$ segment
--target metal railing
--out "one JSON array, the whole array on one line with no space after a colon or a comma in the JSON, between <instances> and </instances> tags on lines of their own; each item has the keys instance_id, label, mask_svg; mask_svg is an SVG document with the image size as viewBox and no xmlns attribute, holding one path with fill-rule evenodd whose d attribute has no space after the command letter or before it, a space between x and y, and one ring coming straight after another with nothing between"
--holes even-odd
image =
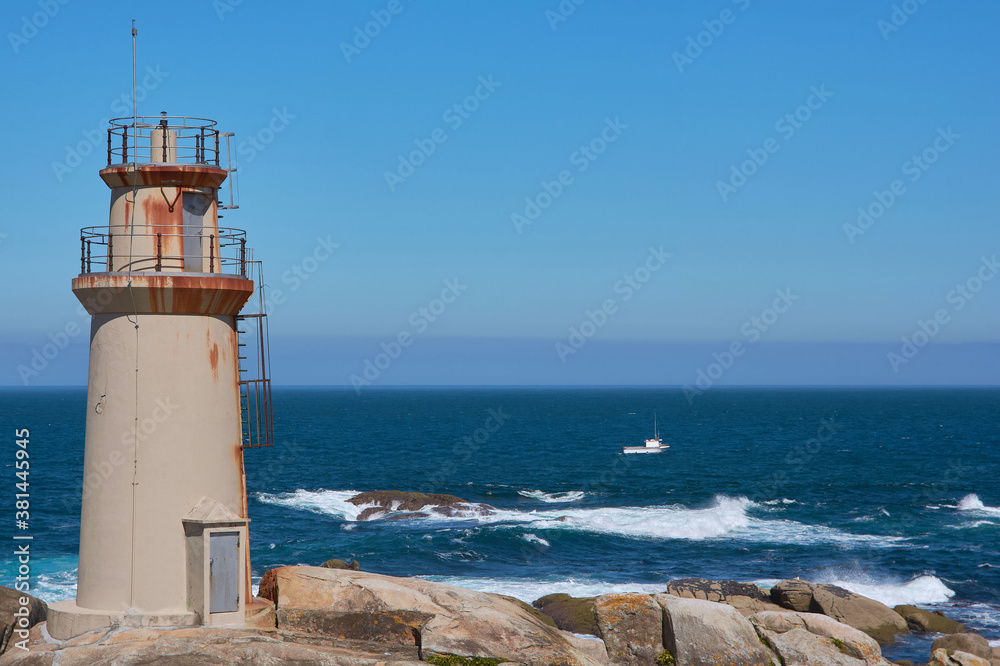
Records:
<instances>
[{"instance_id":1,"label":"metal railing","mask_svg":"<svg viewBox=\"0 0 1000 666\"><path fill-rule=\"evenodd\" d=\"M246 235L244 230L225 227L200 228L189 233L130 233L125 225L85 227L81 231L81 274L108 272L195 272L247 276L247 258Z\"/></svg>"},{"instance_id":2,"label":"metal railing","mask_svg":"<svg viewBox=\"0 0 1000 666\"><path fill-rule=\"evenodd\" d=\"M133 162L142 164L157 163L187 163L220 166L220 134L215 121L208 119L160 114L160 116L111 119L108 131L107 152L108 166Z\"/></svg>"}]
</instances>

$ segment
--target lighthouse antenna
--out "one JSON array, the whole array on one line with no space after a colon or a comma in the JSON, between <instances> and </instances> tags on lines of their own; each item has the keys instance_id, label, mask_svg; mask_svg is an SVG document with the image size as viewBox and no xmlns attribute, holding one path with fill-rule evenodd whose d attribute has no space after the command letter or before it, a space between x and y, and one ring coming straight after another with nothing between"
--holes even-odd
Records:
<instances>
[{"instance_id":1,"label":"lighthouse antenna","mask_svg":"<svg viewBox=\"0 0 1000 666\"><path fill-rule=\"evenodd\" d=\"M135 19L132 19L132 26L131 30L132 40L132 69L133 79L132 83L133 113L133 141L135 146L138 146L135 142L136 138L137 124L137 108L136 85L136 41L137 31L135 27Z\"/></svg>"},{"instance_id":2,"label":"lighthouse antenna","mask_svg":"<svg viewBox=\"0 0 1000 666\"><path fill-rule=\"evenodd\" d=\"M133 462L130 565L129 608L135 608L135 548L136 526L136 490L138 474L138 438L139 374L139 325L136 304L132 288L133 252L135 221L135 206L138 183L137 99L136 92L136 42L137 32L134 19L132 19L131 35L132 39L132 53L133 143L132 197L131 216L129 223L129 253L127 286L133 309L132 317L125 316L134 326L135 332L134 414L133 423Z\"/></svg>"}]
</instances>

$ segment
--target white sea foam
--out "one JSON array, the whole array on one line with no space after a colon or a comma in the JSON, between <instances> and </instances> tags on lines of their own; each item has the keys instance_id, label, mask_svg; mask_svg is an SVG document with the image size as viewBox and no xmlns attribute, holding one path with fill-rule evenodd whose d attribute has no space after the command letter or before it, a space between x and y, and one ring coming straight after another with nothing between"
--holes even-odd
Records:
<instances>
[{"instance_id":1,"label":"white sea foam","mask_svg":"<svg viewBox=\"0 0 1000 666\"><path fill-rule=\"evenodd\" d=\"M548 503L561 503L574 502L582 499L586 494L582 491L572 491L552 493L547 493L540 490L519 490L518 495Z\"/></svg>"},{"instance_id":2,"label":"white sea foam","mask_svg":"<svg viewBox=\"0 0 1000 666\"><path fill-rule=\"evenodd\" d=\"M852 534L832 528L790 521L753 517L748 511L760 507L746 498L717 495L707 507L691 508L681 505L630 507L580 508L573 507L530 511L498 509L484 516L475 511L457 513L451 516L432 514L419 520L445 523L474 521L482 525L493 525L503 529L523 525L531 530L567 530L639 538L697 540L725 538L755 542L780 543L891 546L906 539L901 537ZM364 506L358 507L346 501L357 492L324 490L316 491L297 490L293 493L270 494L260 493L256 496L262 502L330 515L349 521L356 521Z\"/></svg>"},{"instance_id":3,"label":"white sea foam","mask_svg":"<svg viewBox=\"0 0 1000 666\"><path fill-rule=\"evenodd\" d=\"M956 593L937 577L932 575L922 575L907 581L899 582L880 580L871 576L853 576L828 580L820 578L816 582L833 584L855 593L878 601L890 607L902 604L912 605L923 604L934 604L947 602Z\"/></svg>"},{"instance_id":4,"label":"white sea foam","mask_svg":"<svg viewBox=\"0 0 1000 666\"><path fill-rule=\"evenodd\" d=\"M981 526L988 525L996 526L998 523L994 521L990 520L977 520L968 524L949 526L953 529L965 529L981 527Z\"/></svg>"},{"instance_id":5,"label":"white sea foam","mask_svg":"<svg viewBox=\"0 0 1000 666\"><path fill-rule=\"evenodd\" d=\"M641 583L610 583L585 579L543 580L512 579L506 578L484 578L445 576L418 576L427 579L478 591L507 595L529 603L534 600L546 595L556 593L566 593L576 597L586 597L609 593L653 593L665 591L667 582L657 584Z\"/></svg>"},{"instance_id":6,"label":"white sea foam","mask_svg":"<svg viewBox=\"0 0 1000 666\"><path fill-rule=\"evenodd\" d=\"M966 511L990 514L993 515L1000 515L1000 507L995 507L985 506L977 494L968 494L961 499L956 508L960 511Z\"/></svg>"},{"instance_id":7,"label":"white sea foam","mask_svg":"<svg viewBox=\"0 0 1000 666\"><path fill-rule=\"evenodd\" d=\"M56 602L75 598L77 589L77 568L71 571L37 574L32 582L31 594L50 604Z\"/></svg>"},{"instance_id":8,"label":"white sea foam","mask_svg":"<svg viewBox=\"0 0 1000 666\"><path fill-rule=\"evenodd\" d=\"M997 605L981 603L972 603L970 604L958 604L945 612L950 616L975 628L980 632L986 635L1000 635L1000 609Z\"/></svg>"},{"instance_id":9,"label":"white sea foam","mask_svg":"<svg viewBox=\"0 0 1000 666\"><path fill-rule=\"evenodd\" d=\"M526 541L530 543L535 543L547 547L551 544L546 540L537 536L537 535L530 533L525 533L521 538Z\"/></svg>"},{"instance_id":10,"label":"white sea foam","mask_svg":"<svg viewBox=\"0 0 1000 666\"><path fill-rule=\"evenodd\" d=\"M757 587L764 589L768 589L772 587L782 581L784 579L778 578L771 579L760 579L752 581Z\"/></svg>"},{"instance_id":11,"label":"white sea foam","mask_svg":"<svg viewBox=\"0 0 1000 666\"><path fill-rule=\"evenodd\" d=\"M761 503L768 505L778 505L780 504L787 505L795 504L799 503L795 500L786 498L781 498L777 499L768 500Z\"/></svg>"},{"instance_id":12,"label":"white sea foam","mask_svg":"<svg viewBox=\"0 0 1000 666\"><path fill-rule=\"evenodd\" d=\"M750 515L749 511L758 505L745 498L720 495L714 498L709 506L702 508L689 508L682 505L643 507L615 507L522 512L499 512L489 520L526 523L534 530L545 529L571 530L640 538L698 540L721 538L772 543L816 543L890 545L903 539L899 537L881 537L866 535L856 535L821 526L812 526L793 521L758 518Z\"/></svg>"},{"instance_id":13,"label":"white sea foam","mask_svg":"<svg viewBox=\"0 0 1000 666\"><path fill-rule=\"evenodd\" d=\"M290 493L259 493L255 495L256 499L264 503L339 517L349 521L355 521L357 517L367 506L356 506L346 501L357 495L360 491L346 490L339 491L331 490L310 491L299 489Z\"/></svg>"}]
</instances>

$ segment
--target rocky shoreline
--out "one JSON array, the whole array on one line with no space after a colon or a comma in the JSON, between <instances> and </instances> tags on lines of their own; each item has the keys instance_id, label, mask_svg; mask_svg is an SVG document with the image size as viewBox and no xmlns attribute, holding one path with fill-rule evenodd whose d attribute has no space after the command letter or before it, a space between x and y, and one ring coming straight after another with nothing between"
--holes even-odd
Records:
<instances>
[{"instance_id":1,"label":"rocky shoreline","mask_svg":"<svg viewBox=\"0 0 1000 666\"><path fill-rule=\"evenodd\" d=\"M790 578L766 590L752 583L689 578L671 581L657 594L606 594L586 599L551 593L528 604L517 599L409 577L393 577L362 571L359 562L331 559L320 566L286 566L266 571L242 627L107 627L60 643L47 634L45 602L0 586L0 664L63 666L98 664L160 666L216 664L275 664L365 666L432 663L441 666L496 666L506 664L585 666L889 666L880 648L913 631L937 636L926 666L1000 666L1000 649L945 615L912 606L891 607L839 587ZM361 508L357 520L393 519L432 515L488 515L494 509L449 495L380 491L359 494L348 501Z\"/></svg>"},{"instance_id":2,"label":"rocky shoreline","mask_svg":"<svg viewBox=\"0 0 1000 666\"><path fill-rule=\"evenodd\" d=\"M927 666L1000 666L1000 650L945 616L910 606L889 607L832 585L817 585L797 579L783 581L767 591L749 583L695 579L672 580L660 594L607 594L585 599L562 594L546 595L530 605L516 599L413 578L392 577L356 570L357 563L331 559L325 567L291 566L266 571L257 598L248 610L247 628L106 628L60 643L45 632L45 604L32 598L32 617L22 621L14 615L24 593L0 587L0 622L4 622L2 665L141 664L145 665L281 663L356 666L421 663L488 666L506 663L579 666L620 665L700 666L710 664L759 666L889 666L879 647L911 631L943 634L934 642ZM29 623L26 651L17 647L18 629Z\"/></svg>"}]
</instances>

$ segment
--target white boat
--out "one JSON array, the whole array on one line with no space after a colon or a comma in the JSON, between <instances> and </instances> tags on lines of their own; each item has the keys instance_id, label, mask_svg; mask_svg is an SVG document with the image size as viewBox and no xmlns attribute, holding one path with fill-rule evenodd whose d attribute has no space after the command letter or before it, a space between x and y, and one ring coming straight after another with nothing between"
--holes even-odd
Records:
<instances>
[{"instance_id":1,"label":"white boat","mask_svg":"<svg viewBox=\"0 0 1000 666\"><path fill-rule=\"evenodd\" d=\"M623 447L623 453L627 454L638 453L648 454L651 453L660 453L669 448L669 444L663 444L662 439L659 437L656 422L656 416L654 412L654 438L646 439L644 446L627 446Z\"/></svg>"}]
</instances>

